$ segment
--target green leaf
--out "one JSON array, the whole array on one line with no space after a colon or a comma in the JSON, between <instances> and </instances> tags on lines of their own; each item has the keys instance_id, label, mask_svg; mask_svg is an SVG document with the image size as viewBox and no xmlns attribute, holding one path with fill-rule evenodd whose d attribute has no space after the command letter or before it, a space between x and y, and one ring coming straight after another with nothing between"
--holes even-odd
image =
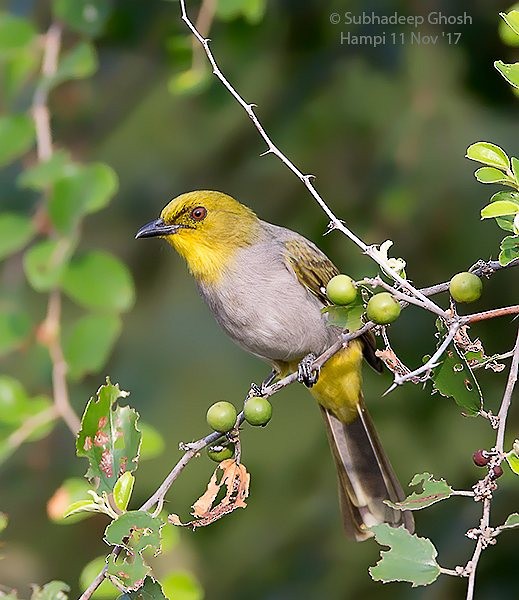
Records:
<instances>
[{"instance_id":1,"label":"green leaf","mask_svg":"<svg viewBox=\"0 0 519 600\"><path fill-rule=\"evenodd\" d=\"M116 482L121 474L127 471L134 471L137 467L141 435L136 426L138 415L135 410L127 406L122 407L117 404L117 399L127 397L128 393L120 390L118 385L112 385L107 377L107 384L102 386L97 393L97 399L91 398L84 412L80 430L76 444L77 455L88 458L90 465L86 475L88 479L98 478L98 493L104 492L111 493Z\"/></svg>"},{"instance_id":2,"label":"green leaf","mask_svg":"<svg viewBox=\"0 0 519 600\"><path fill-rule=\"evenodd\" d=\"M27 411L27 406L30 400L22 384L14 378L7 375L0 375L0 423L4 423L17 425L23 421Z\"/></svg>"},{"instance_id":3,"label":"green leaf","mask_svg":"<svg viewBox=\"0 0 519 600\"><path fill-rule=\"evenodd\" d=\"M434 390L447 397L452 397L458 405L463 409L465 414L469 416L477 416L482 407L483 400L479 385L470 368L465 358L452 343L442 357L442 363L433 370L433 384Z\"/></svg>"},{"instance_id":4,"label":"green leaf","mask_svg":"<svg viewBox=\"0 0 519 600\"><path fill-rule=\"evenodd\" d=\"M500 246L501 247L501 251L499 255L499 261L502 266L505 266L519 257L519 235L512 236L508 236L503 239Z\"/></svg>"},{"instance_id":5,"label":"green leaf","mask_svg":"<svg viewBox=\"0 0 519 600\"><path fill-rule=\"evenodd\" d=\"M98 574L106 565L106 556L102 555L97 557L84 566L80 576L80 589L84 592L92 582ZM119 592L111 582L106 578L92 595L92 600L113 600L119 596Z\"/></svg>"},{"instance_id":6,"label":"green leaf","mask_svg":"<svg viewBox=\"0 0 519 600\"><path fill-rule=\"evenodd\" d=\"M87 513L98 512L99 505L92 500L93 499L88 500L80 500L72 503L67 507L62 516L66 519L72 516L85 518L89 516ZM67 521L62 522L72 522L72 518Z\"/></svg>"},{"instance_id":7,"label":"green leaf","mask_svg":"<svg viewBox=\"0 0 519 600\"><path fill-rule=\"evenodd\" d=\"M3 94L8 101L12 101L16 94L20 92L22 88L28 80L37 70L40 59L39 47L35 47L29 47L21 49L3 56L3 67L2 90Z\"/></svg>"},{"instance_id":8,"label":"green leaf","mask_svg":"<svg viewBox=\"0 0 519 600\"><path fill-rule=\"evenodd\" d=\"M512 217L496 217L496 223L499 227L505 231L513 233L515 233L514 224L513 226L514 218Z\"/></svg>"},{"instance_id":9,"label":"green leaf","mask_svg":"<svg viewBox=\"0 0 519 600\"><path fill-rule=\"evenodd\" d=\"M122 329L121 319L116 315L104 315L90 314L79 319L65 338L63 348L66 361L69 368L68 375L73 379L79 379L88 374L98 372L105 364Z\"/></svg>"},{"instance_id":10,"label":"green leaf","mask_svg":"<svg viewBox=\"0 0 519 600\"><path fill-rule=\"evenodd\" d=\"M101 33L111 12L113 2L108 0L69 0L53 0L52 7L55 16L59 20L63 21L72 29L80 33L86 34L90 36L95 36Z\"/></svg>"},{"instance_id":11,"label":"green leaf","mask_svg":"<svg viewBox=\"0 0 519 600\"><path fill-rule=\"evenodd\" d=\"M164 451L165 443L162 436L155 428L148 424L141 422L138 424L142 435L142 441L140 451L140 460L147 460L152 459L160 455Z\"/></svg>"},{"instance_id":12,"label":"green leaf","mask_svg":"<svg viewBox=\"0 0 519 600\"><path fill-rule=\"evenodd\" d=\"M422 491L418 493L414 492L410 495L400 502L393 503L389 501L383 501L388 505L397 509L418 510L429 506L435 503L450 497L452 494L452 488L448 485L444 479L435 480L432 474L425 472L414 476L409 485L412 486L422 484Z\"/></svg>"},{"instance_id":13,"label":"green leaf","mask_svg":"<svg viewBox=\"0 0 519 600\"><path fill-rule=\"evenodd\" d=\"M493 183L499 183L507 185L515 185L514 180L506 175L501 171L493 167L482 167L477 169L474 175L479 182L488 184Z\"/></svg>"},{"instance_id":14,"label":"green leaf","mask_svg":"<svg viewBox=\"0 0 519 600\"><path fill-rule=\"evenodd\" d=\"M67 152L61 150L55 152L49 160L37 164L23 171L18 179L18 184L23 188L29 188L38 191L42 191L54 184L57 180L62 178L77 170L77 168L72 162Z\"/></svg>"},{"instance_id":15,"label":"green leaf","mask_svg":"<svg viewBox=\"0 0 519 600\"><path fill-rule=\"evenodd\" d=\"M94 504L93 498L87 493L91 486L82 478L75 477L66 479L54 493L47 503L47 514L50 520L58 524L69 524L74 523L89 517L90 515L85 512L75 515L74 518L68 518L78 509L80 504L83 507Z\"/></svg>"},{"instance_id":16,"label":"green leaf","mask_svg":"<svg viewBox=\"0 0 519 600\"><path fill-rule=\"evenodd\" d=\"M114 486L113 495L114 501L117 507L122 511L126 511L128 505L132 494L135 481L134 475L127 471L121 475Z\"/></svg>"},{"instance_id":17,"label":"green leaf","mask_svg":"<svg viewBox=\"0 0 519 600\"><path fill-rule=\"evenodd\" d=\"M22 49L36 40L37 33L33 25L28 19L22 18L6 12L0 12L0 53L3 54Z\"/></svg>"},{"instance_id":18,"label":"green leaf","mask_svg":"<svg viewBox=\"0 0 519 600\"><path fill-rule=\"evenodd\" d=\"M256 24L260 22L264 15L266 7L265 4L265 0L219 0L216 6L216 14L219 20L229 21L243 16L250 24Z\"/></svg>"},{"instance_id":19,"label":"green leaf","mask_svg":"<svg viewBox=\"0 0 519 600\"><path fill-rule=\"evenodd\" d=\"M160 583L156 581L151 577L147 577L142 587L136 591L131 591L119 596L118 600L167 600ZM168 596L168 598L172 598L175 600L182 600L182 596Z\"/></svg>"},{"instance_id":20,"label":"green leaf","mask_svg":"<svg viewBox=\"0 0 519 600\"><path fill-rule=\"evenodd\" d=\"M60 286L61 280L65 270L67 262L71 254L72 250L68 241L64 240L44 240L37 243L24 253L23 263L26 276L31 286L38 292L45 292Z\"/></svg>"},{"instance_id":21,"label":"green leaf","mask_svg":"<svg viewBox=\"0 0 519 600\"><path fill-rule=\"evenodd\" d=\"M515 34L519 35L519 11L513 10L507 13L499 13L500 15L506 23L512 30Z\"/></svg>"},{"instance_id":22,"label":"green leaf","mask_svg":"<svg viewBox=\"0 0 519 600\"><path fill-rule=\"evenodd\" d=\"M470 159L492 167L507 171L510 167L510 162L508 157L504 150L498 146L487 142L476 142L467 149L466 157Z\"/></svg>"},{"instance_id":23,"label":"green leaf","mask_svg":"<svg viewBox=\"0 0 519 600\"><path fill-rule=\"evenodd\" d=\"M481 211L481 219L492 218L502 216L513 215L519 212L519 206L516 202L503 200L493 202L484 207Z\"/></svg>"},{"instance_id":24,"label":"green leaf","mask_svg":"<svg viewBox=\"0 0 519 600\"><path fill-rule=\"evenodd\" d=\"M507 518L505 522L502 526L498 528L502 530L507 529L513 529L519 527L519 513L511 513Z\"/></svg>"},{"instance_id":25,"label":"green leaf","mask_svg":"<svg viewBox=\"0 0 519 600\"><path fill-rule=\"evenodd\" d=\"M115 171L105 164L101 163L95 163L87 166L75 166L69 175L56 181L49 202L49 213L52 221L58 231L66 233L74 229L78 224L81 218L87 214L95 212L105 207L116 192L118 185L118 180Z\"/></svg>"},{"instance_id":26,"label":"green leaf","mask_svg":"<svg viewBox=\"0 0 519 600\"><path fill-rule=\"evenodd\" d=\"M513 452L505 456L505 458L511 470L517 475L519 475L519 456Z\"/></svg>"},{"instance_id":27,"label":"green leaf","mask_svg":"<svg viewBox=\"0 0 519 600\"><path fill-rule=\"evenodd\" d=\"M107 544L115 546L122 546L131 554L141 553L148 548L152 548L156 556L161 550L161 529L164 525L164 521L159 516L154 516L144 511L136 510L127 512L111 522L106 528L104 538Z\"/></svg>"},{"instance_id":28,"label":"green leaf","mask_svg":"<svg viewBox=\"0 0 519 600\"><path fill-rule=\"evenodd\" d=\"M357 330L363 326L362 316L364 313L365 309L360 292L353 303L343 306L332 305L321 309L322 313L327 315L329 325L345 329L351 332Z\"/></svg>"},{"instance_id":29,"label":"green leaf","mask_svg":"<svg viewBox=\"0 0 519 600\"><path fill-rule=\"evenodd\" d=\"M376 566L369 568L370 575L376 581L388 582L397 581L408 581L414 587L421 585L428 585L434 582L440 574L440 568L436 560L437 553L436 549L430 540L426 538L422 538L410 533L402 526L396 528L385 523L371 527L377 542L391 549L381 552L381 559Z\"/></svg>"},{"instance_id":30,"label":"green leaf","mask_svg":"<svg viewBox=\"0 0 519 600\"><path fill-rule=\"evenodd\" d=\"M70 50L64 53L58 65L56 73L48 83L53 87L65 81L73 79L82 79L92 76L96 71L98 67L98 62L96 52L94 46L88 42L81 42Z\"/></svg>"},{"instance_id":31,"label":"green leaf","mask_svg":"<svg viewBox=\"0 0 519 600\"><path fill-rule=\"evenodd\" d=\"M8 525L9 519L7 514L3 512L0 512L0 533L1 533L5 530Z\"/></svg>"},{"instance_id":32,"label":"green leaf","mask_svg":"<svg viewBox=\"0 0 519 600\"><path fill-rule=\"evenodd\" d=\"M19 309L14 309L10 308L0 312L0 356L17 349L25 343L31 332L32 328L32 324L28 314Z\"/></svg>"},{"instance_id":33,"label":"green leaf","mask_svg":"<svg viewBox=\"0 0 519 600\"><path fill-rule=\"evenodd\" d=\"M493 63L495 67L508 82L512 86L519 89L519 63L507 64L500 60Z\"/></svg>"},{"instance_id":34,"label":"green leaf","mask_svg":"<svg viewBox=\"0 0 519 600\"><path fill-rule=\"evenodd\" d=\"M33 592L31 596L31 600L67 600L68 596L66 593L70 591L70 587L66 584L60 581L52 581L46 584L41 588L35 585L33 587Z\"/></svg>"},{"instance_id":35,"label":"green leaf","mask_svg":"<svg viewBox=\"0 0 519 600\"><path fill-rule=\"evenodd\" d=\"M199 582L192 573L185 571L175 571L161 578L164 592L168 598L173 598L176 600L203 600L204 596L204 590Z\"/></svg>"},{"instance_id":36,"label":"green leaf","mask_svg":"<svg viewBox=\"0 0 519 600\"><path fill-rule=\"evenodd\" d=\"M63 289L69 297L80 305L88 309L119 312L129 310L134 302L134 287L131 275L127 267L118 259L106 252L100 251L93 251L80 257L75 258L70 264L64 273L62 283Z\"/></svg>"},{"instance_id":37,"label":"green leaf","mask_svg":"<svg viewBox=\"0 0 519 600\"><path fill-rule=\"evenodd\" d=\"M211 76L209 71L205 69L195 69L191 68L175 75L173 75L168 82L168 89L171 94L176 95L190 95L200 93L209 87L209 86L212 81Z\"/></svg>"},{"instance_id":38,"label":"green leaf","mask_svg":"<svg viewBox=\"0 0 519 600\"><path fill-rule=\"evenodd\" d=\"M151 572L151 568L146 563L140 554L138 553L131 557L127 556L123 558L116 558L112 553L108 558L108 566L107 573L113 580L117 581L119 585L129 591L137 590L142 587L145 579ZM133 597L128 594L124 594L122 598Z\"/></svg>"},{"instance_id":39,"label":"green leaf","mask_svg":"<svg viewBox=\"0 0 519 600\"><path fill-rule=\"evenodd\" d=\"M31 219L24 214L5 212L0 214L0 260L20 250L31 240L35 233L33 224Z\"/></svg>"},{"instance_id":40,"label":"green leaf","mask_svg":"<svg viewBox=\"0 0 519 600\"><path fill-rule=\"evenodd\" d=\"M33 121L28 115L22 114L13 115L0 117L0 166L3 166L11 162L27 152L33 145L35 138L35 131Z\"/></svg>"}]
</instances>

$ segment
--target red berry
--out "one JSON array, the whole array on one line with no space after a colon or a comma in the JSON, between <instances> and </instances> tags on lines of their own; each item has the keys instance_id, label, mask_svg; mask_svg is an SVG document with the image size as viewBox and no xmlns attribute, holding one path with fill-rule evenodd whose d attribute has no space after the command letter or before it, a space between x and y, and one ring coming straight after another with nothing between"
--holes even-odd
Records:
<instances>
[{"instance_id":1,"label":"red berry","mask_svg":"<svg viewBox=\"0 0 519 600\"><path fill-rule=\"evenodd\" d=\"M486 457L483 450L479 450L475 451L473 454L473 462L478 466L483 467L487 465L490 459Z\"/></svg>"},{"instance_id":2,"label":"red berry","mask_svg":"<svg viewBox=\"0 0 519 600\"><path fill-rule=\"evenodd\" d=\"M496 479L502 476L503 474L503 470L501 466L497 465L492 468L490 472L490 476L492 479Z\"/></svg>"}]
</instances>

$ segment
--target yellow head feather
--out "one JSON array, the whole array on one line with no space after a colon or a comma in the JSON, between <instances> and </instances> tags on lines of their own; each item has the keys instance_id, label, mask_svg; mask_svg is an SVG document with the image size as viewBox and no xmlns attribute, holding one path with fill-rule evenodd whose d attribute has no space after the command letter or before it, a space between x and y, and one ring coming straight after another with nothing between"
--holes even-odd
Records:
<instances>
[{"instance_id":1,"label":"yellow head feather","mask_svg":"<svg viewBox=\"0 0 519 600\"><path fill-rule=\"evenodd\" d=\"M175 225L179 226L175 233L164 236L177 252L184 257L193 276L207 283L215 283L222 276L238 249L254 243L258 238L260 230L260 223L254 212L231 197L223 193L214 191L193 191L181 195L172 200L162 211L160 216L166 225Z\"/></svg>"}]
</instances>

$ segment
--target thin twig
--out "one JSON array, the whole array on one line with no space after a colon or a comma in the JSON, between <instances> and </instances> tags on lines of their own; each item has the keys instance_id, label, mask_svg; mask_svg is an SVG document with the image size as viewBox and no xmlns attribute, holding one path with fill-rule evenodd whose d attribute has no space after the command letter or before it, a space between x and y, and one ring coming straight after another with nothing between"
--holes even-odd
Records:
<instances>
[{"instance_id":1,"label":"thin twig","mask_svg":"<svg viewBox=\"0 0 519 600\"><path fill-rule=\"evenodd\" d=\"M516 341L514 348L514 353L504 394L502 400L498 415L499 422L497 431L496 444L496 449L501 455L504 451L504 438L506 425L506 421L510 405L513 392L517 381L519 365L519 329L518 329Z\"/></svg>"},{"instance_id":2,"label":"thin twig","mask_svg":"<svg viewBox=\"0 0 519 600\"><path fill-rule=\"evenodd\" d=\"M58 416L57 408L54 404L48 408L26 419L21 426L9 435L6 441L6 445L10 451L14 451L20 446L40 427L55 420Z\"/></svg>"},{"instance_id":3,"label":"thin twig","mask_svg":"<svg viewBox=\"0 0 519 600\"><path fill-rule=\"evenodd\" d=\"M52 364L52 372L53 396L56 409L72 433L76 435L80 428L80 420L70 404L67 380L66 381L67 365L63 353L60 337L61 301L61 294L57 289L50 292L49 298L47 314L42 326L44 332L42 341L47 345Z\"/></svg>"},{"instance_id":4,"label":"thin twig","mask_svg":"<svg viewBox=\"0 0 519 600\"><path fill-rule=\"evenodd\" d=\"M51 130L50 115L47 102L49 90L48 81L57 71L58 59L61 46L62 26L53 22L43 37L43 54L41 72L42 78L35 91L32 106L32 114L35 125L37 145L38 161L43 162L51 158L53 152L52 147L52 135Z\"/></svg>"},{"instance_id":5,"label":"thin twig","mask_svg":"<svg viewBox=\"0 0 519 600\"><path fill-rule=\"evenodd\" d=\"M263 127L254 111L254 104L248 103L244 100L221 71L209 46L209 40L203 36L189 18L187 13L185 0L180 0L181 14L182 19L203 48L212 67L214 74L248 115L258 132L265 142L268 149L263 155L272 153L292 171L304 185L330 220L330 229L336 229L342 232L373 260L404 289L423 302L426 308L435 314L445 317L445 311L425 296L392 268L378 255L376 247L367 245L338 218L328 206L312 183L313 175L303 173L274 143Z\"/></svg>"},{"instance_id":6,"label":"thin twig","mask_svg":"<svg viewBox=\"0 0 519 600\"><path fill-rule=\"evenodd\" d=\"M504 316L519 314L519 304L511 306L495 309L464 316L460 318L463 323L472 323Z\"/></svg>"},{"instance_id":7,"label":"thin twig","mask_svg":"<svg viewBox=\"0 0 519 600\"><path fill-rule=\"evenodd\" d=\"M479 530L480 531L474 552L472 557L465 567L465 574L468 574L468 585L467 589L466 600L473 600L475 581L478 563L482 552L487 544L488 538L486 534L489 527L491 501L490 497L485 497L483 500L483 512Z\"/></svg>"},{"instance_id":8,"label":"thin twig","mask_svg":"<svg viewBox=\"0 0 519 600\"><path fill-rule=\"evenodd\" d=\"M59 290L52 290L49 296L47 314L41 328L43 342L47 345L52 364L52 379L54 404L59 415L74 435L80 430L80 420L70 404L67 380L66 379L67 367L62 350L60 336L61 306L61 296ZM42 78L35 91L32 106L32 114L35 125L37 154L39 162L44 162L50 159L53 153L53 147L50 114L48 107L49 81L57 72L59 55L61 47L62 26L54 22L43 37L43 54L41 70Z\"/></svg>"},{"instance_id":9,"label":"thin twig","mask_svg":"<svg viewBox=\"0 0 519 600\"><path fill-rule=\"evenodd\" d=\"M400 385L424 373L428 373L433 369L438 366L438 362L454 338L461 325L460 321L453 321L450 326L447 334L436 351L427 362L420 367L408 373L401 375L395 374L394 381L393 383L383 395L387 395Z\"/></svg>"}]
</instances>

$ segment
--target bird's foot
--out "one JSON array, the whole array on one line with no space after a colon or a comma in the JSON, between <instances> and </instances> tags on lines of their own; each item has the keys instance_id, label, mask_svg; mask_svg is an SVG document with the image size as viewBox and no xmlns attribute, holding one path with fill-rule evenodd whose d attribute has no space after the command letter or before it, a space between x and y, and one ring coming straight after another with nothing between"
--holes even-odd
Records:
<instances>
[{"instance_id":1,"label":"bird's foot","mask_svg":"<svg viewBox=\"0 0 519 600\"><path fill-rule=\"evenodd\" d=\"M247 400L253 397L260 396L262 396L262 391L263 383L261 387L257 385L257 384L253 382L250 386L249 390L247 394Z\"/></svg>"},{"instance_id":2,"label":"bird's foot","mask_svg":"<svg viewBox=\"0 0 519 600\"><path fill-rule=\"evenodd\" d=\"M298 365L297 374L297 380L302 383L307 387L312 387L317 382L319 375L320 370L313 367L313 364L317 357L312 353L310 353L302 359Z\"/></svg>"},{"instance_id":3,"label":"bird's foot","mask_svg":"<svg viewBox=\"0 0 519 600\"><path fill-rule=\"evenodd\" d=\"M275 369L274 368L261 384L260 389L261 392L260 395L264 395L265 392L274 381L278 375L280 373Z\"/></svg>"}]
</instances>

